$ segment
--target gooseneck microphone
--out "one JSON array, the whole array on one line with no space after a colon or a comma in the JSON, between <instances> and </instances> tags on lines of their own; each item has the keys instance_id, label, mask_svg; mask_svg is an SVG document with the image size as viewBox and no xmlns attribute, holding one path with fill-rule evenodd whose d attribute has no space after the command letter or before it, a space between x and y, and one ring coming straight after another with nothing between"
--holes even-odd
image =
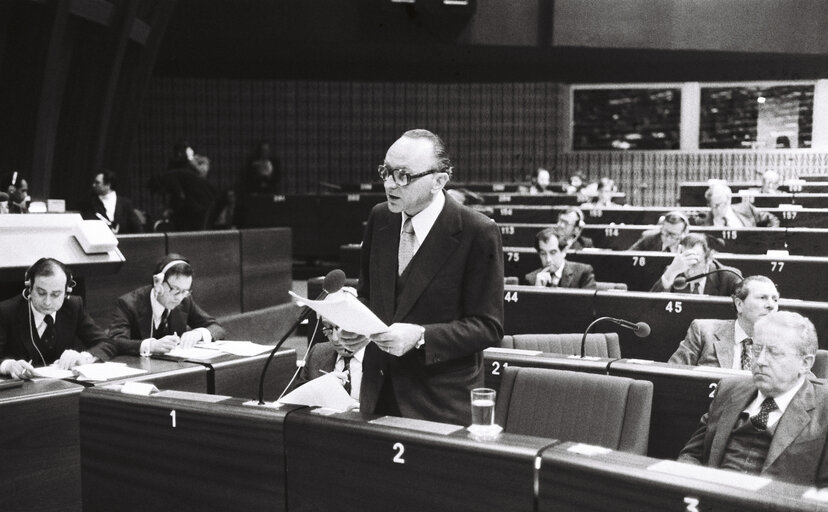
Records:
<instances>
[{"instance_id":1,"label":"gooseneck microphone","mask_svg":"<svg viewBox=\"0 0 828 512\"><path fill-rule=\"evenodd\" d=\"M673 287L677 289L682 289L686 288L689 282L695 281L716 273L728 272L734 274L741 280L743 279L743 276L737 272L731 269L727 268L719 268L712 271L694 276L690 277L689 278L682 274L676 277L673 283Z\"/></svg>"},{"instance_id":2,"label":"gooseneck microphone","mask_svg":"<svg viewBox=\"0 0 828 512\"><path fill-rule=\"evenodd\" d=\"M264 380L269 365L275 354L293 331L307 318L312 310L305 306L299 317L287 332L286 332L272 350L261 372L258 391L258 405L265 405L263 398L264 392ZM328 295L337 292L344 286L346 279L345 273L339 269L335 269L328 273L324 279L322 291L316 300L322 300Z\"/></svg>"},{"instance_id":3,"label":"gooseneck microphone","mask_svg":"<svg viewBox=\"0 0 828 512\"><path fill-rule=\"evenodd\" d=\"M638 337L645 337L649 335L651 331L650 326L644 322L639 322L635 323L626 320L609 317L599 317L591 323L589 325L582 336L580 356L583 359L585 355L585 344L587 335L596 324L603 321L611 322L631 330Z\"/></svg>"}]
</instances>

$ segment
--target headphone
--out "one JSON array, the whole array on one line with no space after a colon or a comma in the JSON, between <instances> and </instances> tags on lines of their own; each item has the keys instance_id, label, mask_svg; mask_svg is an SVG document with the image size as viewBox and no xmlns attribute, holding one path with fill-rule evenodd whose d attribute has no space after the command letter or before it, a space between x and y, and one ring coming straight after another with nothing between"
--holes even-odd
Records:
<instances>
[{"instance_id":1,"label":"headphone","mask_svg":"<svg viewBox=\"0 0 828 512\"><path fill-rule=\"evenodd\" d=\"M56 265L63 271L66 277L66 287L65 292L68 296L77 285L69 267L60 261L53 258L44 258L38 260L25 271L24 278L24 288L22 295L25 300L30 300L34 278L49 265Z\"/></svg>"},{"instance_id":2,"label":"headphone","mask_svg":"<svg viewBox=\"0 0 828 512\"><path fill-rule=\"evenodd\" d=\"M166 273L173 267L179 264L184 264L190 267L190 263L186 260L182 259L174 259L169 262L157 273L153 277L161 281L163 281L166 277Z\"/></svg>"},{"instance_id":3,"label":"headphone","mask_svg":"<svg viewBox=\"0 0 828 512\"><path fill-rule=\"evenodd\" d=\"M577 227L583 229L585 225L584 217L584 213L580 207L570 206L558 214L558 217L565 215L569 213L574 213L577 215L578 219Z\"/></svg>"}]
</instances>

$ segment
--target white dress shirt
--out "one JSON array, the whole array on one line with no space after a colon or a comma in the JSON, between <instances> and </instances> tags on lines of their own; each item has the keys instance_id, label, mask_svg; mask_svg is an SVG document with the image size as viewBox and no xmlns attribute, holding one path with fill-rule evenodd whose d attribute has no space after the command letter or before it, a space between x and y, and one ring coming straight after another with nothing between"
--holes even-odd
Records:
<instances>
[{"instance_id":1,"label":"white dress shirt","mask_svg":"<svg viewBox=\"0 0 828 512\"><path fill-rule=\"evenodd\" d=\"M731 367L733 369L741 370L741 360L743 348L742 343L743 340L750 337L745 332L737 320L735 323L734 333L733 359Z\"/></svg>"},{"instance_id":2,"label":"white dress shirt","mask_svg":"<svg viewBox=\"0 0 828 512\"><path fill-rule=\"evenodd\" d=\"M116 205L117 200L117 196L115 191L110 191L109 193L98 196L104 207L106 215L110 222L114 222L114 216Z\"/></svg>"},{"instance_id":3,"label":"white dress shirt","mask_svg":"<svg viewBox=\"0 0 828 512\"><path fill-rule=\"evenodd\" d=\"M362 363L365 350L365 346L351 356L348 369L351 386L350 396L359 401L359 396L362 377ZM344 364L344 357L338 354L334 370L338 372L345 371Z\"/></svg>"},{"instance_id":4,"label":"white dress shirt","mask_svg":"<svg viewBox=\"0 0 828 512\"><path fill-rule=\"evenodd\" d=\"M419 248L425 239L435 223L445 204L445 197L442 191L434 195L431 203L425 208L411 218L411 222ZM402 225L409 216L404 212L402 212ZM402 226L401 227L400 234L402 234Z\"/></svg>"},{"instance_id":5,"label":"white dress shirt","mask_svg":"<svg viewBox=\"0 0 828 512\"><path fill-rule=\"evenodd\" d=\"M774 400L778 408L768 414L767 426L770 427L776 424L784 413L794 396L805 382L804 374L791 389L775 397ZM749 416L753 416L759 413L761 404L766 397L759 390L756 399L744 410Z\"/></svg>"}]
</instances>

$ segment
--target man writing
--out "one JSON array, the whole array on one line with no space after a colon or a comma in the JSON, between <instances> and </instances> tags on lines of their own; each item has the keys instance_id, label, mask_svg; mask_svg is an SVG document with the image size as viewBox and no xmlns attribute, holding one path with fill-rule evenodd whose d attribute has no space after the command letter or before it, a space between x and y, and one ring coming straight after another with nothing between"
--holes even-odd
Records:
<instances>
[{"instance_id":1,"label":"man writing","mask_svg":"<svg viewBox=\"0 0 828 512\"><path fill-rule=\"evenodd\" d=\"M372 335L365 351L360 399L361 412L465 424L471 423L469 390L483 384L482 350L499 342L503 333L503 271L502 246L498 227L490 219L446 197L443 190L452 173L452 166L441 138L426 130L409 130L390 147L379 170L388 201L374 207L369 217L362 245L359 295L379 318L391 326L387 332ZM344 344L350 347L362 342L362 336L341 332Z\"/></svg>"},{"instance_id":2,"label":"man writing","mask_svg":"<svg viewBox=\"0 0 828 512\"><path fill-rule=\"evenodd\" d=\"M188 261L178 254L171 253L160 260L156 266L151 285L141 287L118 298L110 326L110 333L121 354L146 355L165 353L179 345L186 349L200 341L210 341L224 338L226 332L214 319L198 306L190 296L193 280L193 270Z\"/></svg>"},{"instance_id":3,"label":"man writing","mask_svg":"<svg viewBox=\"0 0 828 512\"><path fill-rule=\"evenodd\" d=\"M561 226L554 226L540 231L536 236L535 247L543 266L527 274L524 278L527 284L542 287L581 288L596 289L594 277L593 269L590 265L566 260L567 251L565 232Z\"/></svg>"},{"instance_id":4,"label":"man writing","mask_svg":"<svg viewBox=\"0 0 828 512\"><path fill-rule=\"evenodd\" d=\"M807 319L793 312L775 312L756 321L754 341L751 351L753 357L752 376L721 380L708 412L701 419L699 427L680 453L678 461L765 476L797 484L824 487L828 484L828 459L825 452L828 433L828 391L822 381L808 379L808 374L813 364L817 347L817 338L814 325Z\"/></svg>"},{"instance_id":5,"label":"man writing","mask_svg":"<svg viewBox=\"0 0 828 512\"><path fill-rule=\"evenodd\" d=\"M763 317L778 310L779 294L774 283L765 276L758 275L745 278L737 287L732 298L737 315L736 320L706 319L693 319L686 336L668 362L676 364L707 366L747 370L751 369L752 358L750 348L752 344L756 322Z\"/></svg>"}]
</instances>

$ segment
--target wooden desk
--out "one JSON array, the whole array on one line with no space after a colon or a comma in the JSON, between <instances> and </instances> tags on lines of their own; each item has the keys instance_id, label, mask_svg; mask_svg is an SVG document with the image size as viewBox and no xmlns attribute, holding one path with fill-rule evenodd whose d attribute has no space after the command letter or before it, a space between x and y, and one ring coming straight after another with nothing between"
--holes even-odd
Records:
<instances>
[{"instance_id":1,"label":"wooden desk","mask_svg":"<svg viewBox=\"0 0 828 512\"><path fill-rule=\"evenodd\" d=\"M719 481L711 482L646 469L660 460L632 454L613 451L605 454L583 455L568 451L574 443L564 443L544 450L539 473L539 493L537 510L541 512L592 511L613 512L621 510L648 512L707 510L740 512L753 511L808 511L825 510L825 504L801 498L807 487L773 481L755 492L729 484L728 473L723 473Z\"/></svg>"},{"instance_id":2,"label":"wooden desk","mask_svg":"<svg viewBox=\"0 0 828 512\"><path fill-rule=\"evenodd\" d=\"M80 436L81 442L84 512L177 511L285 511L285 468L283 438L284 417L298 407L288 405L280 409L244 406L239 398L214 403L211 395L197 395L181 398L154 395L147 397L126 395L111 389L90 388L82 393L80 403Z\"/></svg>"},{"instance_id":3,"label":"wooden desk","mask_svg":"<svg viewBox=\"0 0 828 512\"><path fill-rule=\"evenodd\" d=\"M550 439L504 434L494 442L473 441L464 429L448 435L370 423L373 417L361 416L356 412L323 416L302 410L289 414L285 424L285 449L287 458L288 509L293 510L382 511L481 511L532 510L534 505L534 465L536 456L544 447L556 442Z\"/></svg>"},{"instance_id":4,"label":"wooden desk","mask_svg":"<svg viewBox=\"0 0 828 512\"><path fill-rule=\"evenodd\" d=\"M485 386L496 390L500 389L503 369L510 366L519 367L547 368L607 375L610 363L614 360L609 358L587 359L574 358L563 354L544 353L532 354L533 351L497 348L484 350Z\"/></svg>"},{"instance_id":5,"label":"wooden desk","mask_svg":"<svg viewBox=\"0 0 828 512\"><path fill-rule=\"evenodd\" d=\"M51 380L25 381L23 386L0 391L0 456L2 467L0 482L0 510L19 512L64 512L81 510L80 461L78 427L78 398L84 387L67 382Z\"/></svg>"}]
</instances>

